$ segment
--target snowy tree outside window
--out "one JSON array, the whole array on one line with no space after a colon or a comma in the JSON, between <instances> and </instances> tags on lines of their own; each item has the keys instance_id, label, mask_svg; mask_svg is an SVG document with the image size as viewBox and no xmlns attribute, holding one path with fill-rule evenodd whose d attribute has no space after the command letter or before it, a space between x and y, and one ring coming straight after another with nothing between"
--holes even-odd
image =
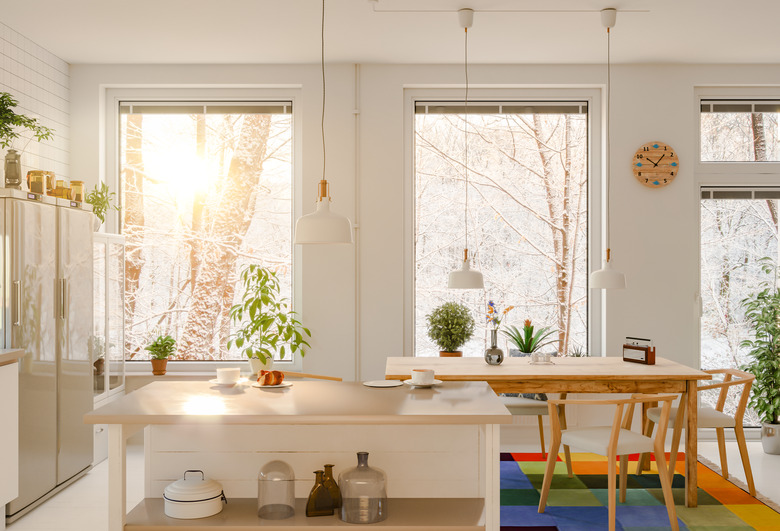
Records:
<instances>
[{"instance_id":1,"label":"snowy tree outside window","mask_svg":"<svg viewBox=\"0 0 780 531\"><path fill-rule=\"evenodd\" d=\"M748 361L744 350L739 345L744 339L752 339L751 330L746 322L741 301L759 289L759 284L767 279L758 262L763 256L778 260L778 210L780 199L780 189L745 187L734 181L734 187L703 187L700 211L701 230L700 245L702 314L701 321L701 365L702 369L739 368ZM701 116L701 161L761 164L780 161L780 132L778 128L780 105L766 101L725 101L713 102L703 101ZM759 421L755 412L747 409L744 422L746 426L759 426ZM733 414L736 409L736 396L729 395L724 411ZM718 393L711 392L702 397L703 402L715 407Z\"/></svg>"},{"instance_id":2,"label":"snowy tree outside window","mask_svg":"<svg viewBox=\"0 0 780 531\"><path fill-rule=\"evenodd\" d=\"M587 348L588 132L587 104L580 102L545 102L469 103L468 125L462 103L416 102L414 128L415 196L415 356L438 356L438 348L428 339L424 317L444 301L464 302L472 311L479 328L463 349L465 356L483 356L487 335L485 312L489 299L503 306L515 306L504 323L520 325L528 318L539 328L547 326L556 331L557 342L549 348L563 354ZM463 256L465 196L464 147L468 135L469 153L468 247L473 266L483 272L486 290L447 290L448 273L459 266ZM507 349L502 336L500 347Z\"/></svg>"},{"instance_id":3,"label":"snowy tree outside window","mask_svg":"<svg viewBox=\"0 0 780 531\"><path fill-rule=\"evenodd\" d=\"M123 104L120 108L120 161L122 213L122 232L126 238L125 351L127 360L148 359L144 346L159 334L171 334L177 341L176 360L221 360L240 359L238 353L226 348L232 328L227 310L240 299L238 275L244 265L256 262L278 273L284 298L292 299L292 132L291 103L271 103L191 105L161 104Z\"/></svg>"}]
</instances>

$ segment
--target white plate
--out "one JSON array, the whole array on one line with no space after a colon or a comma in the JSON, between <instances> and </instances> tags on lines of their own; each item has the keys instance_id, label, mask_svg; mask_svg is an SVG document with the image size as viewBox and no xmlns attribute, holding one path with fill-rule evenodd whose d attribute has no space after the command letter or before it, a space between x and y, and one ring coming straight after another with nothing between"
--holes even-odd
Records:
<instances>
[{"instance_id":1,"label":"white plate","mask_svg":"<svg viewBox=\"0 0 780 531\"><path fill-rule=\"evenodd\" d=\"M424 388L429 388L433 386L438 385L442 383L442 381L436 379L435 378L431 384L417 384L413 383L411 379L410 379L402 381L405 384L413 387Z\"/></svg>"},{"instance_id":2,"label":"white plate","mask_svg":"<svg viewBox=\"0 0 780 531\"><path fill-rule=\"evenodd\" d=\"M294 385L290 382L282 382L281 384L273 385L261 385L260 383L256 382L252 383L251 387L263 389L285 388Z\"/></svg>"},{"instance_id":3,"label":"white plate","mask_svg":"<svg viewBox=\"0 0 780 531\"><path fill-rule=\"evenodd\" d=\"M403 382L396 380L375 380L373 381L362 382L364 386L376 388L388 388L397 387L403 385Z\"/></svg>"},{"instance_id":4,"label":"white plate","mask_svg":"<svg viewBox=\"0 0 780 531\"><path fill-rule=\"evenodd\" d=\"M218 381L217 379L212 379L208 380L208 382L214 385L220 386L223 387L231 387L236 385L236 384L249 382L247 378L238 378L240 379L235 382L223 383Z\"/></svg>"}]
</instances>

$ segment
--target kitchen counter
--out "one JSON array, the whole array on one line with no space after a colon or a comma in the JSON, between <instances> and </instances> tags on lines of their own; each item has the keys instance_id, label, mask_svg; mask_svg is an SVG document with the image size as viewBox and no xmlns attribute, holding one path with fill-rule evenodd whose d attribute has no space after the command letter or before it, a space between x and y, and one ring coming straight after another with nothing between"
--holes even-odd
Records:
<instances>
[{"instance_id":1,"label":"kitchen counter","mask_svg":"<svg viewBox=\"0 0 780 531\"><path fill-rule=\"evenodd\" d=\"M0 366L7 365L16 362L25 355L25 351L21 349L0 349Z\"/></svg>"},{"instance_id":2,"label":"kitchen counter","mask_svg":"<svg viewBox=\"0 0 780 531\"><path fill-rule=\"evenodd\" d=\"M369 388L357 382L294 381L287 388L254 388L247 384L223 388L207 382L170 382L155 382L85 415L85 422L109 425L109 531L199 528L242 529L292 529L316 527L356 528L333 517L307 518L301 515L282 521L260 520L256 512L257 472L270 460L282 459L293 467L296 476L295 491L300 505L313 487L313 471L333 462L337 473L356 465L356 451L369 451L369 464L387 472L391 516L379 526L397 530L426 529L498 530L499 523L499 424L511 423L512 416L485 382L448 382L426 389L403 386L392 388ZM202 469L207 477L221 482L229 503L221 514L195 521L166 518L160 500L165 486L181 477L187 469ZM144 428L145 442L145 500L128 513L125 504L125 439Z\"/></svg>"}]
</instances>

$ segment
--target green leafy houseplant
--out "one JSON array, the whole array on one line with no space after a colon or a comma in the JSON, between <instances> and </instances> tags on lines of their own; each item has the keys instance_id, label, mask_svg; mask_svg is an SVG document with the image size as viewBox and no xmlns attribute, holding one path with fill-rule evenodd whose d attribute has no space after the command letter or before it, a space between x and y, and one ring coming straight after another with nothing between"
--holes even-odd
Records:
<instances>
[{"instance_id":1,"label":"green leafy houseplant","mask_svg":"<svg viewBox=\"0 0 780 531\"><path fill-rule=\"evenodd\" d=\"M763 258L761 267L764 272L772 276L773 281L767 281L760 284L761 290L742 300L746 320L750 324L755 335L754 339L741 341L740 347L748 349L748 355L753 359L742 369L755 375L749 406L758 413L762 421L768 424L778 424L780 420L780 292L777 286L777 275L776 266L770 258Z\"/></svg>"},{"instance_id":2,"label":"green leafy houseplant","mask_svg":"<svg viewBox=\"0 0 780 531\"><path fill-rule=\"evenodd\" d=\"M16 128L29 129L32 133L34 138L39 141L51 139L53 135L53 131L45 126L40 125L37 119L28 117L21 114L17 114L13 111L13 107L17 107L18 103L8 92L0 92L0 147L4 148L9 148L12 144L14 140L20 136Z\"/></svg>"},{"instance_id":3,"label":"green leafy houseplant","mask_svg":"<svg viewBox=\"0 0 780 531\"><path fill-rule=\"evenodd\" d=\"M428 336L440 349L444 353L454 353L473 336L475 326L475 322L468 309L465 305L453 302L447 302L434 309L427 317Z\"/></svg>"},{"instance_id":4,"label":"green leafy houseplant","mask_svg":"<svg viewBox=\"0 0 780 531\"><path fill-rule=\"evenodd\" d=\"M175 354L176 346L176 340L169 335L159 335L152 343L145 347L145 350L149 351L152 358L151 361L154 375L165 375L168 358Z\"/></svg>"},{"instance_id":5,"label":"green leafy houseplant","mask_svg":"<svg viewBox=\"0 0 780 531\"><path fill-rule=\"evenodd\" d=\"M105 222L105 217L108 210L112 208L115 210L120 211L119 207L111 204L115 193L109 191L109 188L106 183L101 183L99 188L97 184L92 191L88 192L85 198L85 201L93 206L93 212L97 218L101 221L101 224Z\"/></svg>"},{"instance_id":6,"label":"green leafy houseplant","mask_svg":"<svg viewBox=\"0 0 780 531\"><path fill-rule=\"evenodd\" d=\"M163 360L167 359L175 353L176 347L176 340L169 335L159 335L152 343L145 347L145 350L149 351L153 359Z\"/></svg>"},{"instance_id":7,"label":"green leafy houseplant","mask_svg":"<svg viewBox=\"0 0 780 531\"><path fill-rule=\"evenodd\" d=\"M522 330L514 326L509 326L503 332L507 337L511 343L515 345L518 350L523 353L533 353L545 346L557 342L553 340L544 341L550 336L556 333L549 328L551 327L545 327L540 329L534 333L534 327L531 323L531 319L526 319Z\"/></svg>"},{"instance_id":8,"label":"green leafy houseplant","mask_svg":"<svg viewBox=\"0 0 780 531\"><path fill-rule=\"evenodd\" d=\"M235 345L249 358L259 358L264 364L278 352L283 360L288 351L292 354L299 352L303 357L310 346L305 337L311 338L310 330L306 328L297 320L295 312L288 309L288 300L280 297L280 289L278 277L275 273L261 266L253 264L245 268L239 275L244 288L244 293L240 303L233 306L230 311L230 317L239 327L228 342L228 347Z\"/></svg>"}]
</instances>

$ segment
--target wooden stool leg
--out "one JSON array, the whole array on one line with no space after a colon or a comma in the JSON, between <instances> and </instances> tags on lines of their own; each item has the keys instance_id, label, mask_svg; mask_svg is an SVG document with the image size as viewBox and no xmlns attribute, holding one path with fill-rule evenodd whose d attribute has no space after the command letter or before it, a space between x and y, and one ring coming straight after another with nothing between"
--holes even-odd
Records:
<instances>
[{"instance_id":1,"label":"wooden stool leg","mask_svg":"<svg viewBox=\"0 0 780 531\"><path fill-rule=\"evenodd\" d=\"M726 452L724 428L716 428L716 432L719 452L721 466L722 472L722 477L727 480L729 476L728 469L727 456Z\"/></svg>"},{"instance_id":2,"label":"wooden stool leg","mask_svg":"<svg viewBox=\"0 0 780 531\"><path fill-rule=\"evenodd\" d=\"M554 430L551 436L551 446L548 454L547 461L540 498L538 510L539 513L543 513L546 506L546 502L549 492L560 445L561 436L560 432L556 433Z\"/></svg>"},{"instance_id":3,"label":"wooden stool leg","mask_svg":"<svg viewBox=\"0 0 780 531\"><path fill-rule=\"evenodd\" d=\"M619 494L621 503L626 503L627 474L628 464L628 455L620 455L620 467L619 474L620 472Z\"/></svg>"},{"instance_id":4,"label":"wooden stool leg","mask_svg":"<svg viewBox=\"0 0 780 531\"><path fill-rule=\"evenodd\" d=\"M538 415L538 423L540 439L541 447L541 451L543 458L546 458L545 451L545 440L544 436L543 417L542 415Z\"/></svg>"},{"instance_id":5,"label":"wooden stool leg","mask_svg":"<svg viewBox=\"0 0 780 531\"><path fill-rule=\"evenodd\" d=\"M670 522L671 527L673 531L679 531L679 525L677 521L676 512L672 491L670 477L663 473L665 464L666 466L663 448L657 448L655 452L656 461L659 472L659 478L661 483L664 499Z\"/></svg>"},{"instance_id":6,"label":"wooden stool leg","mask_svg":"<svg viewBox=\"0 0 780 531\"><path fill-rule=\"evenodd\" d=\"M609 525L609 531L615 531L616 523L615 524L616 516L616 484L615 486L616 478L616 461L615 456L608 456L608 503Z\"/></svg>"},{"instance_id":7,"label":"wooden stool leg","mask_svg":"<svg viewBox=\"0 0 780 531\"><path fill-rule=\"evenodd\" d=\"M739 449L744 471L745 473L750 495L754 497L756 496L756 491L746 445L743 427L740 425L735 427L735 434Z\"/></svg>"}]
</instances>

